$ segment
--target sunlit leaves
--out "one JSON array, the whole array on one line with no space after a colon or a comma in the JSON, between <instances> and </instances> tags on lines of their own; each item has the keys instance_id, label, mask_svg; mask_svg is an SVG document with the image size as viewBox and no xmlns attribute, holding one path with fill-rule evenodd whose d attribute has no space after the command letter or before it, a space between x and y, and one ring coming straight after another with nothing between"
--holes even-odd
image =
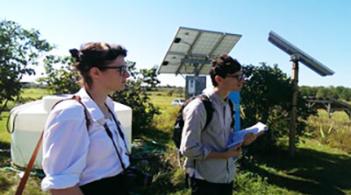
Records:
<instances>
[{"instance_id":1,"label":"sunlit leaves","mask_svg":"<svg viewBox=\"0 0 351 195\"><path fill-rule=\"evenodd\" d=\"M34 66L38 65L41 56L53 48L46 40L40 38L40 34L39 31L33 30L28 30L23 28L18 24L12 21L2 20L0 23L0 94L0 114L6 106L7 100L14 100L19 95L21 87L20 81L24 75L34 75L35 73Z\"/></svg>"}]
</instances>

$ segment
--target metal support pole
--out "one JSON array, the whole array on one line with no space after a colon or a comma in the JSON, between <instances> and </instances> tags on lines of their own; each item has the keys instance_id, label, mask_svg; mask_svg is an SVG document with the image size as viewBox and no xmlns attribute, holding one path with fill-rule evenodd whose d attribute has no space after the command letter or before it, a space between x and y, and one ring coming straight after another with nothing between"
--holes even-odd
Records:
<instances>
[{"instance_id":1,"label":"metal support pole","mask_svg":"<svg viewBox=\"0 0 351 195\"><path fill-rule=\"evenodd\" d=\"M327 104L327 109L329 120L331 117L331 111L332 113L331 106L331 102L330 102L328 103Z\"/></svg>"},{"instance_id":2,"label":"metal support pole","mask_svg":"<svg viewBox=\"0 0 351 195\"><path fill-rule=\"evenodd\" d=\"M292 75L293 89L292 100L291 119L291 125L289 133L289 146L290 156L293 157L295 156L296 148L296 139L297 119L297 108L298 88L298 72L299 68L298 64L298 60L293 57L292 58Z\"/></svg>"}]
</instances>

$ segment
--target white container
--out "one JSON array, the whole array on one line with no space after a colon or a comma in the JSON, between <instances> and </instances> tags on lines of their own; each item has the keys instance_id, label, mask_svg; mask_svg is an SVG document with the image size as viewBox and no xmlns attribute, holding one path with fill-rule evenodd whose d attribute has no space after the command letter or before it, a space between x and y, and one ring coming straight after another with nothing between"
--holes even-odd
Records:
<instances>
[{"instance_id":1,"label":"white container","mask_svg":"<svg viewBox=\"0 0 351 195\"><path fill-rule=\"evenodd\" d=\"M18 166L22 167L26 167L29 160L36 145L41 133L43 130L49 113L53 105L58 101L65 98L71 97L73 95L62 95L60 96L46 96L41 99L43 100L38 100L14 107L10 112L9 124L9 128L11 132L11 157L12 163ZM119 103L115 103L115 107L117 108L117 114L118 118L121 123L124 130L124 134L126 135L128 147L129 151L131 151L131 144L132 122L132 112L131 108L125 105ZM41 148L35 161L34 168L41 169L42 153Z\"/></svg>"}]
</instances>

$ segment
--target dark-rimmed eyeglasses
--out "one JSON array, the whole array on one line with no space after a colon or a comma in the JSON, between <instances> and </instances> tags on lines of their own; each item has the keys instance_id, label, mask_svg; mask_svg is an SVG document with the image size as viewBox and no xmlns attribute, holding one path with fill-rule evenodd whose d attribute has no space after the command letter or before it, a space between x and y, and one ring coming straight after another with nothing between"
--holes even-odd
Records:
<instances>
[{"instance_id":1,"label":"dark-rimmed eyeglasses","mask_svg":"<svg viewBox=\"0 0 351 195\"><path fill-rule=\"evenodd\" d=\"M121 74L125 74L129 73L128 70L128 66L126 65L123 65L119 66L108 66L99 68L102 70L107 69L115 69Z\"/></svg>"},{"instance_id":2,"label":"dark-rimmed eyeglasses","mask_svg":"<svg viewBox=\"0 0 351 195\"><path fill-rule=\"evenodd\" d=\"M238 74L234 75L226 75L226 77L234 78L240 81L245 80L245 78L244 74Z\"/></svg>"}]
</instances>

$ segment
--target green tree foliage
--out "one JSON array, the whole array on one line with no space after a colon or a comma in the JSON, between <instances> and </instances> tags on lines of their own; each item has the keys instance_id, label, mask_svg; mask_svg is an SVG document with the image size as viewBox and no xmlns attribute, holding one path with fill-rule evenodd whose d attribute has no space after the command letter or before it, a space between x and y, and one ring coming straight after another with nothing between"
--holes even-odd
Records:
<instances>
[{"instance_id":1,"label":"green tree foliage","mask_svg":"<svg viewBox=\"0 0 351 195\"><path fill-rule=\"evenodd\" d=\"M129 70L131 74L134 79L127 81L127 88L123 91L114 93L111 97L116 101L129 106L132 108L133 112L132 120L133 134L136 135L147 129L151 126L154 115L159 113L159 109L152 104L148 95L145 88L141 87L143 86L145 76L140 73L136 70L134 62L128 62L129 66ZM77 80L79 74L70 67L70 58L66 57L48 56L45 60L46 77L40 79L42 83L46 83L48 87L54 94L71 93L75 93L79 88ZM53 68L58 65L60 65L60 68ZM142 72L150 72L146 70ZM152 78L152 80L156 80L156 78Z\"/></svg>"},{"instance_id":2,"label":"green tree foliage","mask_svg":"<svg viewBox=\"0 0 351 195\"><path fill-rule=\"evenodd\" d=\"M287 76L287 75L280 70L276 64L274 67L267 66L265 63L261 63L261 66L255 66L249 65L244 67L244 72L246 77L249 78L245 84L245 86L241 92L241 103L244 114L242 124L243 127L251 126L258 121L268 124L270 130L261 138L254 143L256 149L270 150L270 146L275 146L279 137L280 138L288 135L290 124L290 117L292 93L292 85L291 81ZM312 112L308 109L307 109L305 100L299 94L298 103L298 115L299 117L297 130L300 134L305 126L305 120Z\"/></svg>"},{"instance_id":3,"label":"green tree foliage","mask_svg":"<svg viewBox=\"0 0 351 195\"><path fill-rule=\"evenodd\" d=\"M63 57L50 55L45 58L44 61L45 67L44 65L46 76L44 77L39 79L39 81L45 85L51 90L53 94L70 94L74 93L79 90L80 87L77 81L78 81L79 76L78 72L73 70L72 66L70 65L72 62L70 57ZM59 68L55 68L58 64L60 66Z\"/></svg>"},{"instance_id":4,"label":"green tree foliage","mask_svg":"<svg viewBox=\"0 0 351 195\"><path fill-rule=\"evenodd\" d=\"M154 115L159 114L159 109L152 104L148 95L146 92L145 88L142 87L142 80L127 80L127 89L120 92L117 92L112 95L112 99L123 104L127 105L131 107L133 111L132 122L133 120L133 135L137 135L150 128L151 126Z\"/></svg>"},{"instance_id":5,"label":"green tree foliage","mask_svg":"<svg viewBox=\"0 0 351 195\"><path fill-rule=\"evenodd\" d=\"M341 86L333 87L334 86L326 87L320 87L322 86L317 87L303 86L300 89L300 90L303 96L309 97L310 96L320 98L331 98L348 101L351 101L351 88L349 88Z\"/></svg>"},{"instance_id":6,"label":"green tree foliage","mask_svg":"<svg viewBox=\"0 0 351 195\"><path fill-rule=\"evenodd\" d=\"M137 135L150 128L152 124L153 117L157 114L160 114L159 109L152 104L149 97L147 93L147 88L142 87L144 80L139 78L140 74L142 74L140 78L150 77L149 75L146 76L141 73L149 73L153 71L153 69L149 70L145 70L138 73L135 68L135 63L129 63L129 69L132 74L131 74L134 78L134 80L127 80L127 89L120 92L117 92L112 95L112 99L123 104L127 105L131 107L133 111L132 122L133 120L133 135ZM156 78L157 74L152 74L154 75L150 76L155 78L149 78L152 80L157 80Z\"/></svg>"},{"instance_id":7,"label":"green tree foliage","mask_svg":"<svg viewBox=\"0 0 351 195\"><path fill-rule=\"evenodd\" d=\"M143 76L142 80L143 80L144 84L145 83L148 90L152 90L156 89L156 86L161 83L160 82L157 78L157 69L158 68L154 67L150 69L141 69L140 72Z\"/></svg>"},{"instance_id":8,"label":"green tree foliage","mask_svg":"<svg viewBox=\"0 0 351 195\"><path fill-rule=\"evenodd\" d=\"M38 61L41 56L53 48L46 40L40 38L40 33L36 30L28 30L23 28L18 24L12 21L2 20L0 23L0 94L0 115L9 100L15 100L19 95L21 88L20 80L25 75L32 75L36 73L32 66L38 65Z\"/></svg>"}]
</instances>

